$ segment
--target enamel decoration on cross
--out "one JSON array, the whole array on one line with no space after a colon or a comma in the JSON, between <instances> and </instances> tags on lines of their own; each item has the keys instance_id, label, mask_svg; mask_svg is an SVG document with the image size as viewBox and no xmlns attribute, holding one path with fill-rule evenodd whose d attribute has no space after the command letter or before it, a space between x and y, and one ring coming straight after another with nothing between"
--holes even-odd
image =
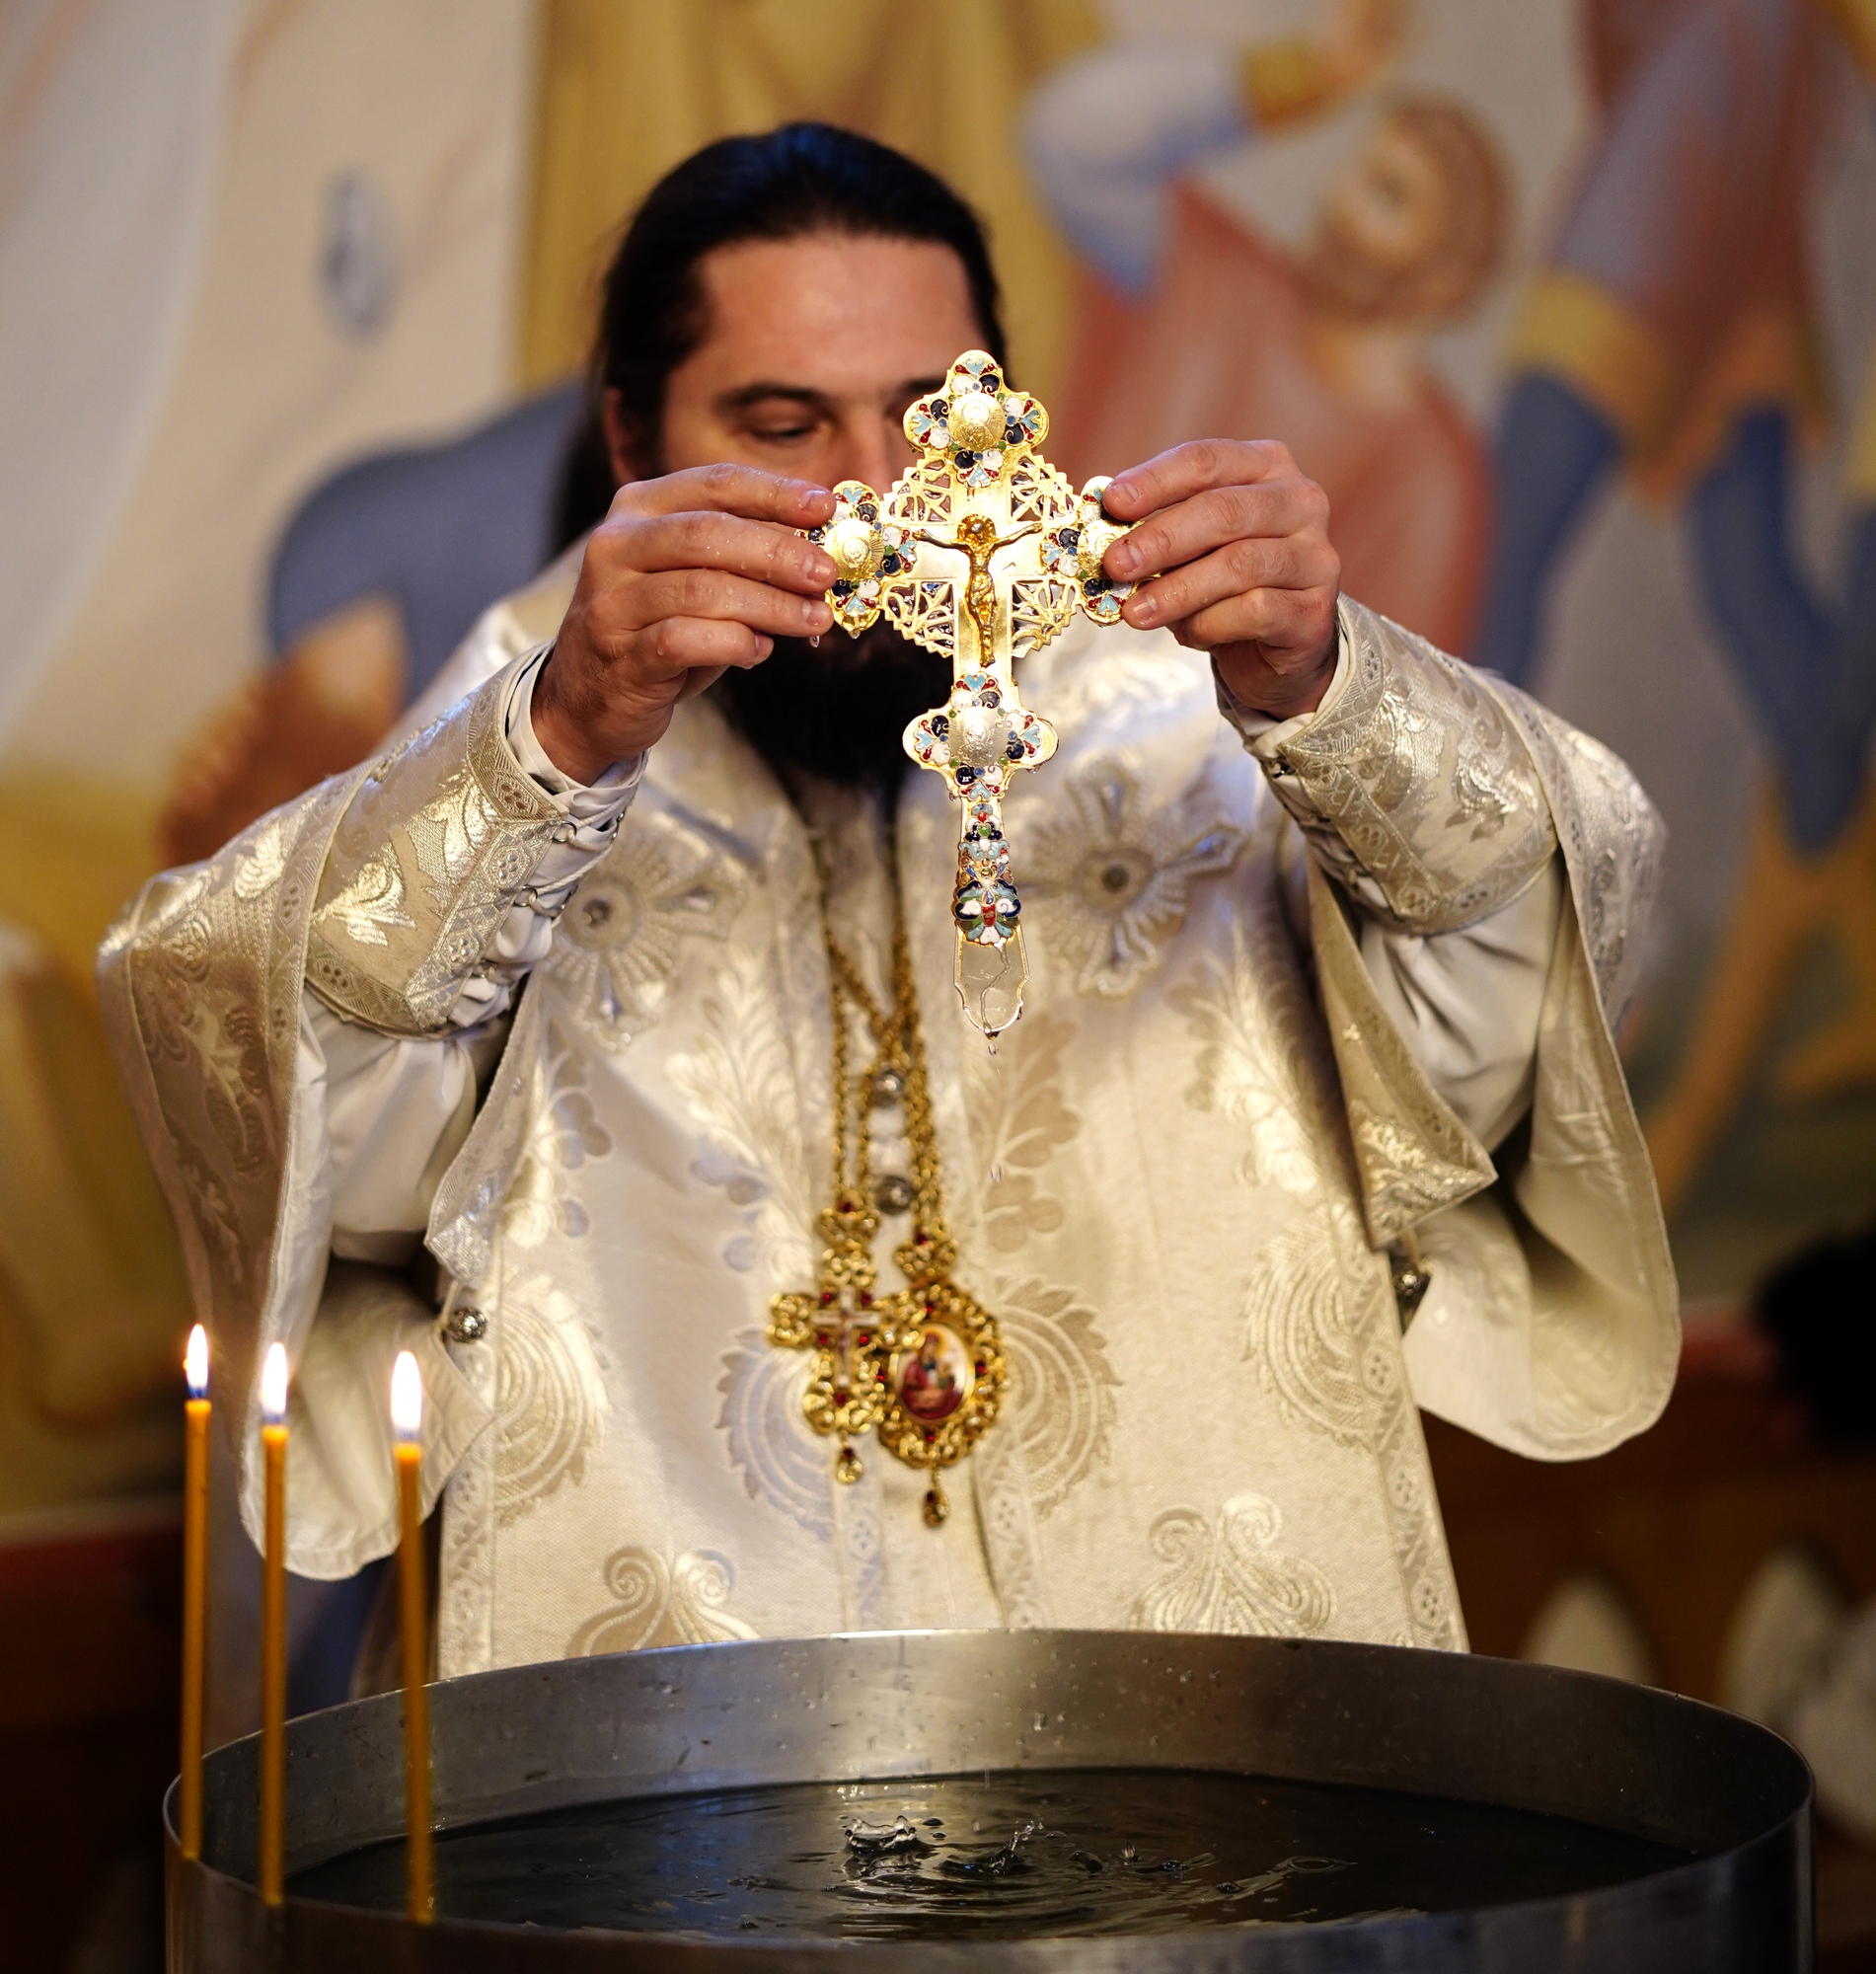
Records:
<instances>
[{"instance_id":1,"label":"enamel decoration on cross","mask_svg":"<svg viewBox=\"0 0 1876 1974\"><path fill-rule=\"evenodd\" d=\"M953 362L942 390L911 404L903 422L918 457L883 499L860 481L839 484L834 518L806 534L831 554L840 571L826 598L840 627L858 635L883 614L903 636L950 662L954 679L946 702L909 723L903 743L913 762L944 777L960 811L960 841L952 909L956 933L955 981L967 1018L992 1040L1019 1016L1028 972L1001 802L1015 770L1041 766L1057 748L1054 727L1019 703L1013 666L1062 634L1079 610L1104 625L1115 624L1134 585L1109 582L1100 566L1107 547L1128 531L1101 510L1106 478L1093 479L1079 493L1038 451L1049 425L1040 402L1011 388L993 357L972 349Z\"/></svg>"}]
</instances>

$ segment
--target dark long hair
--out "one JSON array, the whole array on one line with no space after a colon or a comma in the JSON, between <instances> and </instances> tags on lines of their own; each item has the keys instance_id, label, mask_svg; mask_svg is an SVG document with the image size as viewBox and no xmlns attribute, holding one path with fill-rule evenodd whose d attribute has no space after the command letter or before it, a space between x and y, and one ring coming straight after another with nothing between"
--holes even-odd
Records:
<instances>
[{"instance_id":1,"label":"dark long hair","mask_svg":"<svg viewBox=\"0 0 1876 1974\"><path fill-rule=\"evenodd\" d=\"M1000 295L983 225L967 203L941 180L904 155L865 136L821 122L786 124L763 135L729 137L706 146L675 167L648 193L626 230L605 277L600 324L591 366L588 415L564 461L557 514L559 545L563 547L603 517L613 491L600 412L604 392L615 390L634 451L649 469L659 458L667 378L696 350L708 331L700 264L717 248L748 240L786 240L820 232L936 243L951 248L963 266L983 345L1003 363L1006 353Z\"/></svg>"}]
</instances>

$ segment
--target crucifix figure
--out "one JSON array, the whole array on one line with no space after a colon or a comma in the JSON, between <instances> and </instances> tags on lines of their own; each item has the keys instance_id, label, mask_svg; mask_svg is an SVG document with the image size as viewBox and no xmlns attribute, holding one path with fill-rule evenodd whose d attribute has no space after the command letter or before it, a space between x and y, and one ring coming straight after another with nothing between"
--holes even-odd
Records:
<instances>
[{"instance_id":1,"label":"crucifix figure","mask_svg":"<svg viewBox=\"0 0 1876 1974\"><path fill-rule=\"evenodd\" d=\"M860 481L839 484L833 520L809 532L841 569L826 598L840 626L858 635L883 614L907 638L951 662L954 680L947 701L910 723L903 742L915 763L944 777L960 811L960 840L952 912L957 938L956 984L968 1019L992 1040L1020 1014L1027 968L1001 804L1014 770L1040 766L1056 751L1055 729L1020 704L1013 665L1057 637L1081 610L1104 626L1116 623L1132 585L1113 583L1101 571L1105 550L1127 530L1101 509L1106 479L1091 479L1079 494L1039 453L1048 418L1039 401L1010 388L993 356L972 349L953 362L942 390L913 403L903 420L918 457L883 499Z\"/></svg>"},{"instance_id":2,"label":"crucifix figure","mask_svg":"<svg viewBox=\"0 0 1876 1974\"><path fill-rule=\"evenodd\" d=\"M969 559L969 576L965 587L964 608L976 632L979 654L994 649L996 590L989 560L996 549L1011 545L1038 531L1036 522L1000 537L989 514L970 512L958 524L955 541L947 542L937 536L922 533L918 539L938 547L962 547Z\"/></svg>"}]
</instances>

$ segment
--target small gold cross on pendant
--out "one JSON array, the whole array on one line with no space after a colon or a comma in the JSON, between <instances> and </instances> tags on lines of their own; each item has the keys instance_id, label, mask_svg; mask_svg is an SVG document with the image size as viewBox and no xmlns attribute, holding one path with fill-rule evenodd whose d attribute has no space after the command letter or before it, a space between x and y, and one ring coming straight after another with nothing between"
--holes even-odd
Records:
<instances>
[{"instance_id":1,"label":"small gold cross on pendant","mask_svg":"<svg viewBox=\"0 0 1876 1974\"><path fill-rule=\"evenodd\" d=\"M1103 626L1115 624L1132 585L1111 583L1100 568L1105 551L1128 529L1106 517L1100 501L1107 480L1091 479L1079 494L1037 450L1048 429L1047 414L1036 399L1011 389L994 357L973 349L953 362L942 390L911 405L903 425L919 456L883 499L860 481L838 485L834 518L807 535L828 550L841 572L826 596L839 627L858 635L883 614L902 635L951 663L954 678L947 702L910 722L903 743L914 762L944 777L962 814L952 912L956 935L955 982L968 1019L993 1040L1021 1011L1027 964L1001 805L1013 770L1040 766L1056 751L1055 729L1020 703L1013 671L1016 660L1048 645L1082 611Z\"/></svg>"}]
</instances>

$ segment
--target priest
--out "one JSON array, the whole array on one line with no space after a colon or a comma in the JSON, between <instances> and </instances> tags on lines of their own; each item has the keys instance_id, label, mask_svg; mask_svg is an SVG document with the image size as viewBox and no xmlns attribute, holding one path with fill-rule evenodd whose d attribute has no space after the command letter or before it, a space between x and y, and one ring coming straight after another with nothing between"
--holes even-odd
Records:
<instances>
[{"instance_id":1,"label":"priest","mask_svg":"<svg viewBox=\"0 0 1876 1974\"><path fill-rule=\"evenodd\" d=\"M243 1514L260 1528L254 1369L276 1337L295 1365L289 1566L333 1579L389 1551L397 1534L386 1390L396 1351L417 1349L428 1389L422 1486L440 1512L441 1672L684 1641L903 1627L1091 1626L1319 1635L1462 1648L1465 1636L1418 1418L1424 1408L1536 1459L1594 1456L1653 1421L1678 1357L1677 1294L1653 1188L1611 1034L1635 979L1661 829L1621 763L1526 698L1340 595L1324 496L1275 443L1201 442L1127 468L1106 493L1125 624L1074 629L1023 665L1023 700L1058 728L1060 754L1006 801L1031 972L1028 1012L991 1053L951 987L955 817L937 778L905 774L903 726L945 697L949 671L881 624L850 640L824 603L835 564L809 539L844 478L884 489L910 459L900 418L966 347L1004 354L995 275L973 215L919 166L856 135L804 124L700 151L648 194L609 271L593 384L620 492L583 546L486 618L394 745L259 822L210 861L154 878L105 942L106 1015L227 1377ZM912 1329L883 1356L884 1312L912 1307Z\"/></svg>"}]
</instances>

